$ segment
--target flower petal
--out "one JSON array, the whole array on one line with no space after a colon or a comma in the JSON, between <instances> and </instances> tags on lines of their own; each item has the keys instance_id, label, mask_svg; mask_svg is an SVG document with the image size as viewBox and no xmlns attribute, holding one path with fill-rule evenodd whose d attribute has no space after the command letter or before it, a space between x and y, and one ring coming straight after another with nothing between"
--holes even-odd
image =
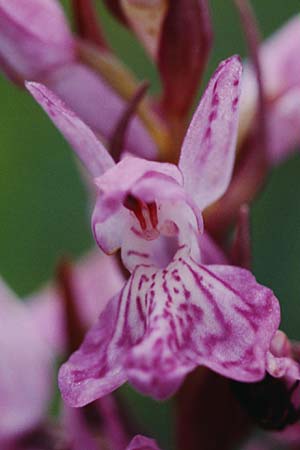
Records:
<instances>
[{"instance_id":1,"label":"flower petal","mask_svg":"<svg viewBox=\"0 0 300 450\"><path fill-rule=\"evenodd\" d=\"M72 36L67 24L60 4L55 0L0 0L0 59L3 63L2 68L6 71L8 75L15 74L21 78L26 79L36 79L61 65L71 62L75 57L75 47Z\"/></svg>"},{"instance_id":2,"label":"flower petal","mask_svg":"<svg viewBox=\"0 0 300 450\"><path fill-rule=\"evenodd\" d=\"M75 63L61 68L55 71L47 81L47 86L57 94L93 131L109 141L114 133L115 128L127 107L127 103L98 75L88 68L81 64ZM155 144L138 117L133 117L128 127L125 142L125 146L126 150L141 157L149 159L155 159L157 155L157 149Z\"/></svg>"},{"instance_id":3,"label":"flower petal","mask_svg":"<svg viewBox=\"0 0 300 450\"><path fill-rule=\"evenodd\" d=\"M182 177L180 172L175 165L164 163L152 162L132 157L126 157L111 170L107 171L104 175L96 179L95 182L99 192L92 219L92 227L94 234L96 240L101 249L107 253L112 253L121 246L122 240L125 230L130 228L130 212L124 208L123 202L128 194L135 195L146 202L153 201L155 196L159 198L164 197L178 197L180 191L182 199L183 191L179 183L182 183ZM119 226L122 222L123 227ZM162 183L164 188L168 189L162 189Z\"/></svg>"},{"instance_id":4,"label":"flower petal","mask_svg":"<svg viewBox=\"0 0 300 450\"><path fill-rule=\"evenodd\" d=\"M235 56L221 63L219 67L211 79L192 120L183 143L179 165L184 177L184 185L188 192L194 199L200 210L204 208L216 200L225 192L230 180L234 163L238 121L238 108L240 93L240 83L242 67L239 58Z\"/></svg>"},{"instance_id":5,"label":"flower petal","mask_svg":"<svg viewBox=\"0 0 300 450\"><path fill-rule=\"evenodd\" d=\"M298 56L300 52L300 16L298 14L287 22L284 26L263 43L260 53L264 84L266 92L269 97L280 95L289 89L299 85L300 62Z\"/></svg>"},{"instance_id":6,"label":"flower petal","mask_svg":"<svg viewBox=\"0 0 300 450\"><path fill-rule=\"evenodd\" d=\"M119 330L118 323L121 315L120 306L121 308L120 300L122 297L122 293L112 298L103 312L100 316L99 320L90 330L81 346L60 369L59 374L59 386L64 400L71 406L76 407L83 406L98 398L108 394L117 388L127 380L126 375L121 364L122 354L123 349L118 343L113 341L116 330Z\"/></svg>"},{"instance_id":7,"label":"flower petal","mask_svg":"<svg viewBox=\"0 0 300 450\"><path fill-rule=\"evenodd\" d=\"M297 15L263 43L260 48L259 53L259 57L265 98L267 102L271 103L270 107L272 112L273 103L280 101L280 97L288 93L289 90L300 86L299 74L300 72L300 64L298 56L300 52L300 16ZM251 65L247 62L244 66L242 95L241 99L240 116L240 134L239 138L242 139L252 125L255 117L256 107L258 99L258 88L254 71ZM276 162L276 156L279 152L271 152L271 161L273 153ZM276 127L275 132L278 132Z\"/></svg>"},{"instance_id":8,"label":"flower petal","mask_svg":"<svg viewBox=\"0 0 300 450\"><path fill-rule=\"evenodd\" d=\"M160 204L158 195L156 198L157 204L157 212L158 224L153 239L146 239L143 233L140 233L135 224L130 224L128 231L123 234L122 248L121 250L122 260L127 269L131 272L138 266L143 264L152 265L158 268L165 268L172 260L179 248L184 249L191 254L196 261L200 261L199 236L199 220L189 205L185 202L180 189L176 192L174 188L174 199L172 199L172 191L170 194L170 198ZM156 182L159 190L160 182L159 178Z\"/></svg>"},{"instance_id":9,"label":"flower petal","mask_svg":"<svg viewBox=\"0 0 300 450\"><path fill-rule=\"evenodd\" d=\"M1 355L0 364L0 388L1 406L0 439L9 439L29 430L42 420L47 409L51 391L51 374L53 355L40 333L36 323L25 304L21 303L0 279L0 351Z\"/></svg>"},{"instance_id":10,"label":"flower petal","mask_svg":"<svg viewBox=\"0 0 300 450\"><path fill-rule=\"evenodd\" d=\"M39 83L27 82L25 85L35 99L43 108L53 122L62 133L70 144L80 159L92 176L98 176L114 165L114 161L106 150L87 125L72 111L51 91L45 86Z\"/></svg>"},{"instance_id":11,"label":"flower petal","mask_svg":"<svg viewBox=\"0 0 300 450\"><path fill-rule=\"evenodd\" d=\"M295 381L300 379L300 374L299 353L299 348L298 343L294 343L290 342L287 336L279 329L274 336L271 343L270 350L267 355L267 370L269 374L276 378L280 378L285 377L287 382L289 385Z\"/></svg>"},{"instance_id":12,"label":"flower petal","mask_svg":"<svg viewBox=\"0 0 300 450\"><path fill-rule=\"evenodd\" d=\"M152 162L130 157L126 157L111 170L95 180L99 193L92 219L92 227L96 241L102 250L108 253L114 252L117 248L122 247L122 258L126 267L131 271L140 263L144 263L147 257L147 263L161 267L170 261L169 253L171 241L165 240L164 236L178 235L178 245L188 245L194 257L198 260L199 249L198 240L198 234L203 228L202 216L198 209L187 196L182 186L182 175L176 166L171 164ZM146 205L155 204L157 224L147 224L147 230L142 230L133 212L123 206L124 202L129 195L146 206L142 213L151 221ZM173 223L173 233L170 233L169 223ZM161 233L163 239L159 239Z\"/></svg>"},{"instance_id":13,"label":"flower petal","mask_svg":"<svg viewBox=\"0 0 300 450\"><path fill-rule=\"evenodd\" d=\"M178 258L167 269L152 276L148 281L144 279L143 289L147 289L147 294L141 300L150 301L143 311L151 310L151 314L147 316L147 328L143 338L132 348L126 359L128 379L140 391L159 399L172 395L181 383L185 375L198 365L204 365L225 376L237 380L249 382L263 378L266 368L265 358L270 342L279 322L279 305L271 291L257 284L251 274L245 270L227 266L198 266L191 260Z\"/></svg>"},{"instance_id":14,"label":"flower petal","mask_svg":"<svg viewBox=\"0 0 300 450\"><path fill-rule=\"evenodd\" d=\"M169 177L170 181L176 182L182 186L182 176L176 165L149 161L138 158L127 156L110 170L94 181L101 195L103 205L102 216L105 218L120 207L124 199L132 190L138 181L148 174L159 174L162 176ZM155 189L155 185L151 187L154 189L147 189L147 195L153 195L153 199L159 192L161 196L165 194L159 189Z\"/></svg>"},{"instance_id":15,"label":"flower petal","mask_svg":"<svg viewBox=\"0 0 300 450\"><path fill-rule=\"evenodd\" d=\"M157 399L167 398L175 392L183 381L185 375L199 365L204 365L225 376L238 380L248 382L260 380L264 376L266 367L266 354L279 322L279 305L271 291L259 285L248 271L229 266L199 266L181 249L167 268L160 270L146 264L137 268L118 297L112 299L96 325L88 334L80 349L65 363L60 372L60 384L64 398L73 406L80 406L110 392L128 379L138 390Z\"/></svg>"},{"instance_id":16,"label":"flower petal","mask_svg":"<svg viewBox=\"0 0 300 450\"><path fill-rule=\"evenodd\" d=\"M159 450L159 449L155 441L151 439L141 435L136 435L132 440L126 450Z\"/></svg>"}]
</instances>

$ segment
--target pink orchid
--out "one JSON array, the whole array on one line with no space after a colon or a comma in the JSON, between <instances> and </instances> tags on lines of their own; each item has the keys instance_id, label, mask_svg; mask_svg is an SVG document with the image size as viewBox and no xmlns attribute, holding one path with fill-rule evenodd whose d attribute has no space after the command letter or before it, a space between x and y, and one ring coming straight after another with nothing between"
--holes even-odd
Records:
<instances>
[{"instance_id":1,"label":"pink orchid","mask_svg":"<svg viewBox=\"0 0 300 450\"><path fill-rule=\"evenodd\" d=\"M194 115L183 144L178 166L172 164L147 161L132 157L125 157L120 163L116 164L88 127L53 94L46 87L36 83L28 83L27 87L69 141L94 178L99 193L92 221L92 225L96 241L105 252L110 253L121 247L122 261L132 275L121 291L110 300L95 326L90 330L81 346L61 368L59 378L60 387L65 401L74 406L82 406L112 391L128 380L140 391L161 400L173 394L181 384L186 374L199 365L204 365L227 377L247 382L263 379L266 368L266 355L272 338L278 327L280 316L278 301L270 290L258 284L248 270L226 265L203 265L199 243L203 227L201 211L221 196L229 184L234 162L240 92L241 64L237 56L222 62L213 76Z\"/></svg>"},{"instance_id":2,"label":"pink orchid","mask_svg":"<svg viewBox=\"0 0 300 450\"><path fill-rule=\"evenodd\" d=\"M271 164L276 164L288 156L300 142L299 128L300 124L300 65L298 56L300 51L300 17L296 16L262 44L259 53L259 58L262 74L263 89L266 106L266 115L268 138L268 157ZM243 136L252 130L255 118L256 105L258 96L257 85L254 72L251 66L247 63L245 67L241 105L241 132Z\"/></svg>"},{"instance_id":3,"label":"pink orchid","mask_svg":"<svg viewBox=\"0 0 300 450\"><path fill-rule=\"evenodd\" d=\"M0 0L0 68L12 79L20 84L29 79L43 82L66 101L89 126L105 140L111 139L117 124L127 108L127 102L116 93L99 74L81 62L78 53L78 43L68 27L62 8L57 0ZM155 157L158 149L138 117L134 117L131 122L126 137L125 145L127 150L144 157L149 158Z\"/></svg>"}]
</instances>

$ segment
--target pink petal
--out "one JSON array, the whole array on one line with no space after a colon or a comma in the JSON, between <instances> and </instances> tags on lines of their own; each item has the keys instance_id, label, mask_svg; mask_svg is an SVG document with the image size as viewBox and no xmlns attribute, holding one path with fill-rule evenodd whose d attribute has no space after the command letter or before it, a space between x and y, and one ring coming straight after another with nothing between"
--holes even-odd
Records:
<instances>
[{"instance_id":1,"label":"pink petal","mask_svg":"<svg viewBox=\"0 0 300 450\"><path fill-rule=\"evenodd\" d=\"M120 208L122 202L138 181L148 174L160 174L169 177L170 181L176 182L178 184L182 185L182 176L176 165L149 161L138 158L127 156L110 170L95 180L96 185L101 195L103 203L103 209L102 214L103 218L107 217L112 212ZM154 199L156 194L164 195L164 192L152 186L153 189L148 190L148 196L152 194L152 202ZM149 198L144 200L149 202Z\"/></svg>"},{"instance_id":2,"label":"pink petal","mask_svg":"<svg viewBox=\"0 0 300 450\"><path fill-rule=\"evenodd\" d=\"M52 286L46 286L40 291L30 296L26 301L26 305L37 325L41 334L55 354L62 354L66 345L65 327L63 303L58 290Z\"/></svg>"},{"instance_id":3,"label":"pink petal","mask_svg":"<svg viewBox=\"0 0 300 450\"><path fill-rule=\"evenodd\" d=\"M121 363L123 349L118 343L118 337L115 336L119 330L118 323L120 319L120 312L122 293L110 299L107 306L101 315L98 322L91 328L79 350L75 352L61 368L59 372L59 386L64 400L71 406L76 407L83 406L98 398L108 394L124 383L127 379Z\"/></svg>"},{"instance_id":4,"label":"pink petal","mask_svg":"<svg viewBox=\"0 0 300 450\"><path fill-rule=\"evenodd\" d=\"M238 108L240 93L240 84L242 67L238 57L233 57L221 63L219 67L211 79L192 120L183 143L179 165L184 177L185 188L201 210L219 198L225 191L230 181L235 157L235 150L238 121Z\"/></svg>"},{"instance_id":5,"label":"pink petal","mask_svg":"<svg viewBox=\"0 0 300 450\"><path fill-rule=\"evenodd\" d=\"M296 15L280 29L268 39L263 44L260 51L260 55L263 74L264 84L266 89L267 95L271 97L275 95L277 96L289 89L300 85L299 72L300 74L300 62L298 56L300 52L300 20L299 15Z\"/></svg>"},{"instance_id":6,"label":"pink petal","mask_svg":"<svg viewBox=\"0 0 300 450\"><path fill-rule=\"evenodd\" d=\"M123 233L124 229L127 229L128 219L128 211L124 208L114 213L107 218L103 219L102 214L102 206L103 204L102 199L99 195L96 202L92 217L92 228L94 237L97 244L101 249L104 252L109 255L113 254L121 247L123 238Z\"/></svg>"},{"instance_id":7,"label":"pink petal","mask_svg":"<svg viewBox=\"0 0 300 450\"><path fill-rule=\"evenodd\" d=\"M40 333L37 324L27 309L5 285L3 281L0 281L0 305L1 309L0 320L0 351L1 355L0 366L0 391L1 405L0 440L11 438L28 431L41 421L47 410L51 392L51 374L53 355Z\"/></svg>"},{"instance_id":8,"label":"pink petal","mask_svg":"<svg viewBox=\"0 0 300 450\"><path fill-rule=\"evenodd\" d=\"M60 4L55 0L0 0L0 59L4 64L4 69L8 74L13 73L24 79L36 79L47 74L54 69L70 62L75 58L75 47L72 36L67 24Z\"/></svg>"},{"instance_id":9,"label":"pink petal","mask_svg":"<svg viewBox=\"0 0 300 450\"><path fill-rule=\"evenodd\" d=\"M155 441L149 438L145 437L141 435L136 435L132 440L126 450L159 450L159 449Z\"/></svg>"},{"instance_id":10,"label":"pink petal","mask_svg":"<svg viewBox=\"0 0 300 450\"><path fill-rule=\"evenodd\" d=\"M269 108L267 119L268 131L268 143L269 159L272 164L278 164L285 158L291 154L300 143L300 74L299 76L299 88L292 89L287 93L272 104Z\"/></svg>"},{"instance_id":11,"label":"pink petal","mask_svg":"<svg viewBox=\"0 0 300 450\"><path fill-rule=\"evenodd\" d=\"M80 64L70 64L54 72L51 77L47 80L47 86L52 90L85 122L96 133L98 133L107 140L111 139L116 126L127 107L127 103L98 75L88 68ZM155 144L138 117L134 117L130 122L125 141L125 148L132 153L148 159L155 159L157 155L157 149Z\"/></svg>"},{"instance_id":12,"label":"pink petal","mask_svg":"<svg viewBox=\"0 0 300 450\"><path fill-rule=\"evenodd\" d=\"M297 15L263 43L260 49L259 54L260 63L265 97L268 102L275 103L291 89L300 87L300 80L299 76L300 70L300 64L298 56L300 52L300 17ZM258 96L256 79L252 68L250 64L246 62L243 77L243 84L240 113L242 133L248 128L254 118ZM277 153L274 153L275 161Z\"/></svg>"},{"instance_id":13,"label":"pink petal","mask_svg":"<svg viewBox=\"0 0 300 450\"><path fill-rule=\"evenodd\" d=\"M196 261L200 261L199 240L199 222L194 212L191 208L184 200L182 196L182 192L178 187L177 192L174 188L174 199L171 190L169 201L161 203L157 202L157 214L158 222L157 226L148 239L146 235L140 232L136 221L131 223L127 231L123 233L123 239L121 252L122 260L127 269L131 272L138 266L146 264L155 266L157 268L165 268L172 260L179 248L185 248L185 251L190 253ZM158 190L160 186L160 179L155 180ZM155 199L159 200L158 195Z\"/></svg>"},{"instance_id":14,"label":"pink petal","mask_svg":"<svg viewBox=\"0 0 300 450\"><path fill-rule=\"evenodd\" d=\"M60 130L72 147L82 162L86 167L92 176L98 176L114 165L114 161L94 134L86 124L71 110L51 91L43 85L38 83L27 82L26 86L35 99L42 107L56 126Z\"/></svg>"},{"instance_id":15,"label":"pink petal","mask_svg":"<svg viewBox=\"0 0 300 450\"><path fill-rule=\"evenodd\" d=\"M134 346L127 358L127 372L129 380L140 391L159 399L172 395L181 383L185 374L198 365L204 365L225 376L237 380L250 382L263 378L266 369L265 358L271 338L278 326L279 318L279 305L271 291L257 284L251 274L244 270L228 266L198 266L191 261L179 259L168 267L164 272L149 280L148 295L151 301L151 315L147 319L147 330L142 340ZM154 293L151 297L151 288Z\"/></svg>"},{"instance_id":16,"label":"pink petal","mask_svg":"<svg viewBox=\"0 0 300 450\"><path fill-rule=\"evenodd\" d=\"M267 355L267 370L269 374L276 378L280 378L284 377L289 385L298 380L300 380L300 365L297 357L293 353L293 346L297 347L297 344L292 344L287 337L282 331L278 330L273 338L270 346L270 350Z\"/></svg>"},{"instance_id":17,"label":"pink petal","mask_svg":"<svg viewBox=\"0 0 300 450\"><path fill-rule=\"evenodd\" d=\"M128 270L132 271L138 263L150 262L158 267L166 266L173 256L169 256L169 243L173 247L172 243L164 237L178 237L177 245L185 245L190 248L195 259L199 259L198 233L203 229L202 215L191 199L187 198L182 185L182 175L175 165L164 163L151 162L131 157L127 157L118 164L114 168L95 180L99 193L92 219L92 226L95 238L101 249L110 254L122 246L122 259ZM123 206L129 195L145 205L144 216L147 222L147 228L143 229L134 214ZM150 221L149 212L146 205L155 204L158 222L155 227ZM173 223L173 232L171 233L169 224Z\"/></svg>"},{"instance_id":18,"label":"pink petal","mask_svg":"<svg viewBox=\"0 0 300 450\"><path fill-rule=\"evenodd\" d=\"M177 390L187 373L197 366L204 365L227 377L246 382L257 381L263 378L266 368L266 354L279 322L279 305L271 291L259 285L248 271L228 266L200 266L180 250L167 268L160 270L146 264L137 268L119 296L112 299L100 317L98 324L91 329L81 347L62 367L60 373L60 386L65 400L73 406L80 406L112 391L128 379L139 391L158 399L169 397Z\"/></svg>"},{"instance_id":19,"label":"pink petal","mask_svg":"<svg viewBox=\"0 0 300 450\"><path fill-rule=\"evenodd\" d=\"M165 111L171 115L177 115L181 116L187 113L195 97L199 83L204 71L212 41L212 33L207 0L180 0L176 1L170 1L167 14L163 23L159 45L157 58L163 86L163 92L162 105Z\"/></svg>"},{"instance_id":20,"label":"pink petal","mask_svg":"<svg viewBox=\"0 0 300 450\"><path fill-rule=\"evenodd\" d=\"M161 198L178 198L178 195L183 196L183 191L179 183L182 182L182 177L180 172L175 165L164 163L152 162L132 157L126 157L111 170L107 171L104 175L95 180L99 193L93 214L92 221L92 226L95 238L100 248L107 253L112 253L121 246L125 230L130 228L130 212L124 208L123 203L128 194L136 196L145 202L151 202L156 200L156 197Z\"/></svg>"}]
</instances>

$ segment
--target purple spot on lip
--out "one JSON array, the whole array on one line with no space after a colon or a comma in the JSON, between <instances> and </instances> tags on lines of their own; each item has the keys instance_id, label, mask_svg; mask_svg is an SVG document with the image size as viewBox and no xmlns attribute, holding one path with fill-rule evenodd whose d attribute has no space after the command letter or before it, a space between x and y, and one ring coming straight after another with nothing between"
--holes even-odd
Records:
<instances>
[{"instance_id":1,"label":"purple spot on lip","mask_svg":"<svg viewBox=\"0 0 300 450\"><path fill-rule=\"evenodd\" d=\"M219 103L219 97L217 93L215 93L212 98L212 103L211 101L212 106L217 106Z\"/></svg>"},{"instance_id":2,"label":"purple spot on lip","mask_svg":"<svg viewBox=\"0 0 300 450\"><path fill-rule=\"evenodd\" d=\"M239 83L239 79L234 79L233 84L233 86L237 86Z\"/></svg>"},{"instance_id":3,"label":"purple spot on lip","mask_svg":"<svg viewBox=\"0 0 300 450\"><path fill-rule=\"evenodd\" d=\"M235 97L232 103L233 109L234 111L236 109L239 99L238 97Z\"/></svg>"},{"instance_id":4,"label":"purple spot on lip","mask_svg":"<svg viewBox=\"0 0 300 450\"><path fill-rule=\"evenodd\" d=\"M211 136L211 127L208 127L206 130L205 135L205 139L209 139Z\"/></svg>"},{"instance_id":5,"label":"purple spot on lip","mask_svg":"<svg viewBox=\"0 0 300 450\"><path fill-rule=\"evenodd\" d=\"M216 120L217 116L217 110L215 109L213 110L212 110L209 116L209 122L211 122L215 120Z\"/></svg>"}]
</instances>

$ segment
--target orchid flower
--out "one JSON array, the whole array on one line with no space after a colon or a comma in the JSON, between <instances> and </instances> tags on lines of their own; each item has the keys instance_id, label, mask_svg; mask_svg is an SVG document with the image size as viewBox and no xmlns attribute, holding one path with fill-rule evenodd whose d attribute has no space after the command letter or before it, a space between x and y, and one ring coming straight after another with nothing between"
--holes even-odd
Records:
<instances>
[{"instance_id":1,"label":"orchid flower","mask_svg":"<svg viewBox=\"0 0 300 450\"><path fill-rule=\"evenodd\" d=\"M249 271L226 265L203 265L198 241L203 229L201 211L224 193L230 181L234 159L238 120L238 109L240 93L241 65L239 57L233 57L221 63L213 76L193 117L183 144L178 166L166 163L152 162L129 156L116 164L89 128L50 91L44 85L28 82L27 87L69 141L94 178L98 191L98 196L92 220L92 228L98 245L108 254L120 248L124 265L131 272L131 276L121 291L110 300L95 326L91 328L81 346L60 369L59 382L64 399L72 406L82 406L112 391L128 380L139 390L158 399L167 398L177 390L186 375L199 365L204 365L225 376L237 380L248 382L263 379L266 368L266 355L272 338L278 327L280 316L278 301L270 290L258 284Z\"/></svg>"},{"instance_id":2,"label":"orchid flower","mask_svg":"<svg viewBox=\"0 0 300 450\"><path fill-rule=\"evenodd\" d=\"M127 107L127 102L120 97L99 74L81 62L78 53L78 43L69 28L58 0L0 0L0 68L13 80L22 85L26 79L42 81L65 100L77 113L86 122L106 141L110 139L114 132L115 128ZM127 150L147 158L155 158L157 149L155 144L138 117L133 117L126 136L125 146ZM142 144L141 148L138 143Z\"/></svg>"},{"instance_id":3,"label":"orchid flower","mask_svg":"<svg viewBox=\"0 0 300 450\"><path fill-rule=\"evenodd\" d=\"M300 142L299 128L300 124L300 74L299 56L300 48L300 18L298 14L262 44L259 54L264 94L264 99L266 103L266 116L268 131L268 156L270 164L277 164L289 155ZM256 105L258 96L257 85L252 67L247 63L245 67L243 85L243 93L241 103L241 125L240 134L241 140L252 130L255 120Z\"/></svg>"}]
</instances>

